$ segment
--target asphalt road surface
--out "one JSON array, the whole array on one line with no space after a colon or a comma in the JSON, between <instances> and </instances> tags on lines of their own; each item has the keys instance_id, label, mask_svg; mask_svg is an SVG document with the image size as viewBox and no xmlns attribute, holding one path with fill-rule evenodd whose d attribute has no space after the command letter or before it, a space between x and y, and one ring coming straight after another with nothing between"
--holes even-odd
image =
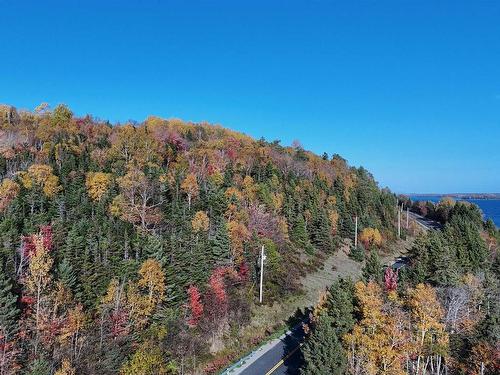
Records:
<instances>
[{"instance_id":1,"label":"asphalt road surface","mask_svg":"<svg viewBox=\"0 0 500 375\"><path fill-rule=\"evenodd\" d=\"M420 225L425 229L429 230L430 229L441 229L442 225L439 223L433 220L424 217L415 213L411 212L409 212L410 217L413 219Z\"/></svg>"},{"instance_id":2,"label":"asphalt road surface","mask_svg":"<svg viewBox=\"0 0 500 375\"><path fill-rule=\"evenodd\" d=\"M299 374L299 369L302 362L302 356L300 346L305 336L301 323L291 330L291 333L288 335L277 344L258 359L247 368L240 373L244 375L271 375L269 374L294 375Z\"/></svg>"}]
</instances>

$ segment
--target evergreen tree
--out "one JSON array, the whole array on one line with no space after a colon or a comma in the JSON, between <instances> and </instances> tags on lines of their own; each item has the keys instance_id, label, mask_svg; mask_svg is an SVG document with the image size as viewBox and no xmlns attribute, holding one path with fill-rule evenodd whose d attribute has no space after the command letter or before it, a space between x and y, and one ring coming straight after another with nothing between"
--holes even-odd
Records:
<instances>
[{"instance_id":1,"label":"evergreen tree","mask_svg":"<svg viewBox=\"0 0 500 375\"><path fill-rule=\"evenodd\" d=\"M65 287L72 291L76 295L77 279L74 270L72 266L67 259L63 259L63 261L58 265L57 270L57 274L59 279Z\"/></svg>"},{"instance_id":2,"label":"evergreen tree","mask_svg":"<svg viewBox=\"0 0 500 375\"><path fill-rule=\"evenodd\" d=\"M0 335L5 336L9 338L17 331L17 322L18 310L16 306L17 297L13 295L11 291L12 287L8 279L0 267Z\"/></svg>"},{"instance_id":3,"label":"evergreen tree","mask_svg":"<svg viewBox=\"0 0 500 375\"><path fill-rule=\"evenodd\" d=\"M305 220L302 214L298 214L294 221L290 237L291 239L299 248L304 250L310 254L312 254L314 250L312 247L308 237Z\"/></svg>"},{"instance_id":4,"label":"evergreen tree","mask_svg":"<svg viewBox=\"0 0 500 375\"><path fill-rule=\"evenodd\" d=\"M479 337L488 341L493 345L500 343L500 278L496 277L491 273L486 273L484 283L485 286L483 303L485 316L478 328Z\"/></svg>"},{"instance_id":5,"label":"evergreen tree","mask_svg":"<svg viewBox=\"0 0 500 375\"><path fill-rule=\"evenodd\" d=\"M63 248L62 252L64 259L67 259L70 264L76 269L80 269L81 256L85 250L86 244L86 238L88 223L87 219L81 219L73 224L66 237L66 242Z\"/></svg>"},{"instance_id":6,"label":"evergreen tree","mask_svg":"<svg viewBox=\"0 0 500 375\"><path fill-rule=\"evenodd\" d=\"M492 219L490 218L488 218L486 222L484 224L484 228L489 234L493 236L496 234L497 230L495 225Z\"/></svg>"},{"instance_id":7,"label":"evergreen tree","mask_svg":"<svg viewBox=\"0 0 500 375\"><path fill-rule=\"evenodd\" d=\"M358 262L362 262L364 260L365 256L365 251L363 247L359 245L355 247L353 246L352 245L349 255L349 257Z\"/></svg>"},{"instance_id":8,"label":"evergreen tree","mask_svg":"<svg viewBox=\"0 0 500 375\"><path fill-rule=\"evenodd\" d=\"M429 250L428 248L429 255L427 268L429 272L428 278L437 285L442 286L449 286L456 285L460 277L460 273L457 262L456 254L448 247L442 239L441 232L430 233Z\"/></svg>"},{"instance_id":9,"label":"evergreen tree","mask_svg":"<svg viewBox=\"0 0 500 375\"><path fill-rule=\"evenodd\" d=\"M145 258L153 258L161 261L164 256L165 251L164 247L164 242L161 236L155 235L148 235L140 240L144 241L143 253Z\"/></svg>"},{"instance_id":10,"label":"evergreen tree","mask_svg":"<svg viewBox=\"0 0 500 375\"><path fill-rule=\"evenodd\" d=\"M382 265L380 259L376 250L372 249L368 258L365 265L362 270L363 277L365 281L372 281L381 282L383 274Z\"/></svg>"},{"instance_id":11,"label":"evergreen tree","mask_svg":"<svg viewBox=\"0 0 500 375\"><path fill-rule=\"evenodd\" d=\"M207 192L207 199L206 197L208 209L209 217L222 217L224 213L227 208L227 199L225 195L223 190L215 187L208 183L209 188Z\"/></svg>"},{"instance_id":12,"label":"evergreen tree","mask_svg":"<svg viewBox=\"0 0 500 375\"><path fill-rule=\"evenodd\" d=\"M491 267L491 269L493 273L496 277L498 279L500 279L500 252L497 252L493 260Z\"/></svg>"},{"instance_id":13,"label":"evergreen tree","mask_svg":"<svg viewBox=\"0 0 500 375\"><path fill-rule=\"evenodd\" d=\"M327 302L327 308L328 314L332 319L333 325L339 338L341 337L346 333L350 331L354 325L355 321L354 316L354 285L351 279L346 279L340 278L333 283L329 290L329 296Z\"/></svg>"},{"instance_id":14,"label":"evergreen tree","mask_svg":"<svg viewBox=\"0 0 500 375\"><path fill-rule=\"evenodd\" d=\"M466 236L467 246L469 257L469 261L471 265L474 272L484 269L488 260L489 252L487 246L485 242L481 236L478 229L472 225L468 225L466 228Z\"/></svg>"},{"instance_id":15,"label":"evergreen tree","mask_svg":"<svg viewBox=\"0 0 500 375\"><path fill-rule=\"evenodd\" d=\"M347 238L351 236L354 231L355 226L353 218L358 212L351 211L346 207L344 193L344 184L340 178L337 178L334 182L334 195L336 198L336 208L339 215L338 223L338 227L340 236Z\"/></svg>"},{"instance_id":16,"label":"evergreen tree","mask_svg":"<svg viewBox=\"0 0 500 375\"><path fill-rule=\"evenodd\" d=\"M456 216L446 225L444 233L451 247L456 249L457 262L462 272L474 272L483 269L488 258L488 250L484 241L481 237L478 228L474 222L469 221L460 216Z\"/></svg>"},{"instance_id":17,"label":"evergreen tree","mask_svg":"<svg viewBox=\"0 0 500 375\"><path fill-rule=\"evenodd\" d=\"M292 241L294 242L301 247L305 247L308 240L306 225L304 218L301 214L298 214L295 219L293 225L291 236Z\"/></svg>"},{"instance_id":18,"label":"evergreen tree","mask_svg":"<svg viewBox=\"0 0 500 375\"><path fill-rule=\"evenodd\" d=\"M319 249L323 251L327 252L332 250L332 239L329 218L324 210L315 210L316 214L313 219L310 232L311 236L311 241L314 246Z\"/></svg>"},{"instance_id":19,"label":"evergreen tree","mask_svg":"<svg viewBox=\"0 0 500 375\"><path fill-rule=\"evenodd\" d=\"M50 375L51 373L51 368L49 362L44 359L35 359L31 364L28 374L29 375Z\"/></svg>"},{"instance_id":20,"label":"evergreen tree","mask_svg":"<svg viewBox=\"0 0 500 375\"><path fill-rule=\"evenodd\" d=\"M306 375L340 375L345 373L346 367L346 358L344 354L342 346L336 331L333 325L333 318L328 315L321 315L318 320L314 329L306 341L302 349L304 359L304 363L301 369L301 374Z\"/></svg>"},{"instance_id":21,"label":"evergreen tree","mask_svg":"<svg viewBox=\"0 0 500 375\"><path fill-rule=\"evenodd\" d=\"M458 265L455 257L453 253L447 249L442 252L438 258L436 258L432 265L433 267L433 271L429 278L432 281L439 286L452 286L457 284L460 280L460 273Z\"/></svg>"},{"instance_id":22,"label":"evergreen tree","mask_svg":"<svg viewBox=\"0 0 500 375\"><path fill-rule=\"evenodd\" d=\"M429 267L429 235L420 235L414 242L409 252L409 256L411 260L411 267L408 272L408 276L411 281L416 284L426 282L430 274Z\"/></svg>"},{"instance_id":23,"label":"evergreen tree","mask_svg":"<svg viewBox=\"0 0 500 375\"><path fill-rule=\"evenodd\" d=\"M218 265L223 265L228 263L231 258L230 241L225 219L220 219L216 224L215 228L215 232L210 240L210 260L211 264Z\"/></svg>"},{"instance_id":24,"label":"evergreen tree","mask_svg":"<svg viewBox=\"0 0 500 375\"><path fill-rule=\"evenodd\" d=\"M456 202L449 214L449 223L453 225L461 222L464 223L464 222L474 226L477 230L483 227L483 220L482 213L478 206L464 202Z\"/></svg>"}]
</instances>

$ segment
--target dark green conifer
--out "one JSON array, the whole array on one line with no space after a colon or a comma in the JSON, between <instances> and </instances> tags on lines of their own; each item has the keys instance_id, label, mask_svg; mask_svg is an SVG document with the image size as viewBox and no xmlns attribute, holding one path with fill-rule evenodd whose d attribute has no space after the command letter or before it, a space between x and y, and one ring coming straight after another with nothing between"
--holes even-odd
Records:
<instances>
[{"instance_id":1,"label":"dark green conifer","mask_svg":"<svg viewBox=\"0 0 500 375\"><path fill-rule=\"evenodd\" d=\"M426 276L437 285L440 286L450 286L455 285L459 281L460 275L455 252L451 250L444 240L442 233L437 231L434 231L428 234L428 250L429 255L427 267L430 274Z\"/></svg>"},{"instance_id":2,"label":"dark green conifer","mask_svg":"<svg viewBox=\"0 0 500 375\"><path fill-rule=\"evenodd\" d=\"M302 351L304 359L304 363L300 374L307 375L340 375L345 373L346 367L346 358L340 341L336 331L333 325L333 319L328 315L321 315L312 333L303 346Z\"/></svg>"},{"instance_id":3,"label":"dark green conifer","mask_svg":"<svg viewBox=\"0 0 500 375\"><path fill-rule=\"evenodd\" d=\"M353 259L358 262L362 262L364 260L365 256L365 251L363 247L359 245L355 247L353 246L352 246L350 251L349 256L352 260Z\"/></svg>"},{"instance_id":4,"label":"dark green conifer","mask_svg":"<svg viewBox=\"0 0 500 375\"><path fill-rule=\"evenodd\" d=\"M215 226L215 231L210 241L210 258L211 264L218 265L223 265L228 263L231 257L230 240L225 219L219 219Z\"/></svg>"},{"instance_id":5,"label":"dark green conifer","mask_svg":"<svg viewBox=\"0 0 500 375\"><path fill-rule=\"evenodd\" d=\"M332 318L333 325L336 330L338 337L341 337L352 329L355 323L354 314L354 285L351 279L345 279L341 278L333 283L329 290L329 294L327 304L328 315Z\"/></svg>"},{"instance_id":6,"label":"dark green conifer","mask_svg":"<svg viewBox=\"0 0 500 375\"><path fill-rule=\"evenodd\" d=\"M303 249L307 247L309 242L306 228L306 224L304 218L302 214L298 214L295 219L293 225L291 236L291 240L298 246Z\"/></svg>"},{"instance_id":7,"label":"dark green conifer","mask_svg":"<svg viewBox=\"0 0 500 375\"><path fill-rule=\"evenodd\" d=\"M29 368L28 375L50 375L52 371L51 372L51 367L48 361L44 359L34 359Z\"/></svg>"},{"instance_id":8,"label":"dark green conifer","mask_svg":"<svg viewBox=\"0 0 500 375\"><path fill-rule=\"evenodd\" d=\"M77 280L74 270L72 266L67 259L63 259L63 261L58 265L57 270L57 274L59 279L63 285L74 293L76 292Z\"/></svg>"},{"instance_id":9,"label":"dark green conifer","mask_svg":"<svg viewBox=\"0 0 500 375\"><path fill-rule=\"evenodd\" d=\"M362 271L364 280L368 282L369 281L381 282L383 274L382 265L380 259L376 250L372 249L368 257L365 265Z\"/></svg>"},{"instance_id":10,"label":"dark green conifer","mask_svg":"<svg viewBox=\"0 0 500 375\"><path fill-rule=\"evenodd\" d=\"M310 232L311 236L311 241L314 246L319 249L326 252L332 251L332 246L333 244L329 219L325 211L320 209L315 211L316 213L313 218Z\"/></svg>"},{"instance_id":11,"label":"dark green conifer","mask_svg":"<svg viewBox=\"0 0 500 375\"><path fill-rule=\"evenodd\" d=\"M16 304L17 298L12 292L12 286L9 279L6 276L0 267L0 334L10 338L17 330L17 324L18 310Z\"/></svg>"}]
</instances>

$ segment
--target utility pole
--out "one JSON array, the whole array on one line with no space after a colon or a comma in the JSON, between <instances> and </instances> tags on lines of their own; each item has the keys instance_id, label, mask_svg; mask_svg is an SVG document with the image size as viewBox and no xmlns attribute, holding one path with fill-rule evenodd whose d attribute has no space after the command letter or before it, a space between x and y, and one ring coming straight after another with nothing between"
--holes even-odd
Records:
<instances>
[{"instance_id":1,"label":"utility pole","mask_svg":"<svg viewBox=\"0 0 500 375\"><path fill-rule=\"evenodd\" d=\"M354 243L354 247L357 248L358 236L358 218L356 215L355 220L355 234Z\"/></svg>"},{"instance_id":2,"label":"utility pole","mask_svg":"<svg viewBox=\"0 0 500 375\"><path fill-rule=\"evenodd\" d=\"M261 253L260 272L260 288L259 301L262 305L263 297L263 275L264 261L266 257L264 253L264 245L262 245L261 249Z\"/></svg>"},{"instance_id":3,"label":"utility pole","mask_svg":"<svg viewBox=\"0 0 500 375\"><path fill-rule=\"evenodd\" d=\"M401 210L398 206L398 238L402 237L401 236Z\"/></svg>"},{"instance_id":4,"label":"utility pole","mask_svg":"<svg viewBox=\"0 0 500 375\"><path fill-rule=\"evenodd\" d=\"M406 229L409 229L409 208L407 205L406 212Z\"/></svg>"}]
</instances>

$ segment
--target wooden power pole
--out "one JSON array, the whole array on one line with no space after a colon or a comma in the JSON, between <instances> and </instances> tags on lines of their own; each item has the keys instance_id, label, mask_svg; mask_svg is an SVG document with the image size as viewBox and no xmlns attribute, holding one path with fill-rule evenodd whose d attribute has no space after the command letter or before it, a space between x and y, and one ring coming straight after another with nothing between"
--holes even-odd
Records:
<instances>
[{"instance_id":1,"label":"wooden power pole","mask_svg":"<svg viewBox=\"0 0 500 375\"><path fill-rule=\"evenodd\" d=\"M401 236L401 210L398 206L398 238L402 237Z\"/></svg>"},{"instance_id":2,"label":"wooden power pole","mask_svg":"<svg viewBox=\"0 0 500 375\"><path fill-rule=\"evenodd\" d=\"M263 281L264 263L265 258L264 249L264 245L262 245L261 250L260 269L260 286L259 303L263 304L262 303L263 299Z\"/></svg>"}]
</instances>

